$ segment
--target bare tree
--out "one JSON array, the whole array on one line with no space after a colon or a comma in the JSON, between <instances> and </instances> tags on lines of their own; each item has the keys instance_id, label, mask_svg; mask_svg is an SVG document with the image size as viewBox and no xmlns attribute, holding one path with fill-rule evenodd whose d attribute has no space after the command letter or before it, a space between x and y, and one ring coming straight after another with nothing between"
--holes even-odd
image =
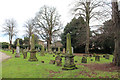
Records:
<instances>
[{"instance_id":1,"label":"bare tree","mask_svg":"<svg viewBox=\"0 0 120 80\"><path fill-rule=\"evenodd\" d=\"M100 20L99 19L104 17L102 16L107 16L108 15L103 8L105 7L105 2L102 1L104 0L80 0L75 4L74 9L74 13L75 11L74 15L75 13L78 17L79 16L83 17L86 23L86 42L85 53L89 53L89 49L90 37L90 21L94 19Z\"/></svg>"},{"instance_id":2,"label":"bare tree","mask_svg":"<svg viewBox=\"0 0 120 80\"><path fill-rule=\"evenodd\" d=\"M26 35L29 39L29 51L30 49L30 39L33 33L35 33L34 22L34 21L35 20L31 19L27 21L26 22L24 25L25 29L26 27L25 33L26 31Z\"/></svg>"},{"instance_id":3,"label":"bare tree","mask_svg":"<svg viewBox=\"0 0 120 80\"><path fill-rule=\"evenodd\" d=\"M112 17L114 32L115 37L114 41L115 39L115 44L114 57L114 63L116 66L120 66L120 31L119 33L120 29L120 14L118 10L118 0L114 0L116 1L112 0Z\"/></svg>"},{"instance_id":4,"label":"bare tree","mask_svg":"<svg viewBox=\"0 0 120 80\"><path fill-rule=\"evenodd\" d=\"M40 10L37 14L35 18L36 30L37 28L36 32L40 35L41 38L47 42L48 51L49 49L50 51L50 47L52 39L52 38L58 35L60 30L61 30L62 26L61 28L60 16L56 10L56 8L52 7L44 6L40 8Z\"/></svg>"},{"instance_id":5,"label":"bare tree","mask_svg":"<svg viewBox=\"0 0 120 80\"><path fill-rule=\"evenodd\" d=\"M16 28L17 22L16 24L16 20L12 19L6 19L5 22L4 26L5 25L3 28L3 31L4 35L8 35L9 37L9 42L10 44L9 49L11 49L12 41L13 37L17 34Z\"/></svg>"}]
</instances>

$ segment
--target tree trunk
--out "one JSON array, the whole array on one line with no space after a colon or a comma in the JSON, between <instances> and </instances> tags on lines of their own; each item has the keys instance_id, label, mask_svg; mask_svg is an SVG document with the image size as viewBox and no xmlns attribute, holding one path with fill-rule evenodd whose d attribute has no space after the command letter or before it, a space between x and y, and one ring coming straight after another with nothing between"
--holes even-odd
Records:
<instances>
[{"instance_id":1,"label":"tree trunk","mask_svg":"<svg viewBox=\"0 0 120 80\"><path fill-rule=\"evenodd\" d=\"M48 46L48 52L50 52L51 46L51 42L52 40L51 35L49 35Z\"/></svg>"},{"instance_id":2,"label":"tree trunk","mask_svg":"<svg viewBox=\"0 0 120 80\"><path fill-rule=\"evenodd\" d=\"M30 42L31 44L30 40L31 42L30 37L29 35L29 43L28 46L30 51Z\"/></svg>"},{"instance_id":3,"label":"tree trunk","mask_svg":"<svg viewBox=\"0 0 120 80\"><path fill-rule=\"evenodd\" d=\"M89 29L90 31L89 26L87 26L86 31L86 42L85 53L89 54L89 43L90 39L89 34L90 33Z\"/></svg>"},{"instance_id":4,"label":"tree trunk","mask_svg":"<svg viewBox=\"0 0 120 80\"><path fill-rule=\"evenodd\" d=\"M90 5L90 3L88 2L85 3L87 4L86 11L86 40L85 53L89 54L89 48L90 36L90 29L89 25L90 15L89 11L90 7L89 9Z\"/></svg>"},{"instance_id":5,"label":"tree trunk","mask_svg":"<svg viewBox=\"0 0 120 80\"><path fill-rule=\"evenodd\" d=\"M120 66L120 31L119 33L120 29L120 18L118 8L118 2L115 2L112 0L112 17L114 25L113 24L115 31L115 41L114 39L115 43L114 56L114 63L116 66Z\"/></svg>"}]
</instances>

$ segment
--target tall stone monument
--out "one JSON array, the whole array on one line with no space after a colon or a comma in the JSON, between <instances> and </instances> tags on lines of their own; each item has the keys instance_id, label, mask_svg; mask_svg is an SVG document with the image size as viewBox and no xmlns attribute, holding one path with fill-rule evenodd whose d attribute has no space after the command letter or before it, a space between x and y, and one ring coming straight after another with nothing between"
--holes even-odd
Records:
<instances>
[{"instance_id":1,"label":"tall stone monument","mask_svg":"<svg viewBox=\"0 0 120 80\"><path fill-rule=\"evenodd\" d=\"M35 45L34 34L32 34L31 43L31 48L30 53L30 57L28 61L38 61L37 56L36 58L36 53L37 51L35 49Z\"/></svg>"},{"instance_id":2,"label":"tall stone monument","mask_svg":"<svg viewBox=\"0 0 120 80\"><path fill-rule=\"evenodd\" d=\"M20 47L19 40L19 39L17 39L16 51L15 57L20 57L20 48L19 45Z\"/></svg>"},{"instance_id":3,"label":"tall stone monument","mask_svg":"<svg viewBox=\"0 0 120 80\"><path fill-rule=\"evenodd\" d=\"M66 52L65 57L65 63L63 68L61 69L64 70L72 70L77 69L76 65L74 63L74 55L72 54L71 41L71 37L69 33L67 35L67 41L66 39L67 43L66 50L67 48Z\"/></svg>"}]
</instances>

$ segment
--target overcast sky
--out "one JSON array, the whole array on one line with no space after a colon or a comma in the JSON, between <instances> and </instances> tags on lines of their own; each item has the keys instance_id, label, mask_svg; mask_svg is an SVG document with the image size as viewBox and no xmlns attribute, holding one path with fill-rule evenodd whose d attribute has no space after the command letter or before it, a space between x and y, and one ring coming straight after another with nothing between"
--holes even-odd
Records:
<instances>
[{"instance_id":1,"label":"overcast sky","mask_svg":"<svg viewBox=\"0 0 120 80\"><path fill-rule=\"evenodd\" d=\"M8 42L9 40L8 36L3 36L1 30L2 32L2 27L5 25L3 25L6 19L13 18L17 21L17 30L19 30L19 32L15 38L14 37L13 41L17 38L23 38L24 33L25 34L23 26L25 22L26 21L31 18L34 18L35 14L39 11L40 7L42 7L44 5L52 6L56 7L58 12L61 16L61 19L64 26L68 23L66 22L70 22L73 17L73 16L70 12L70 7L69 5L73 3L76 0L0 0L0 42ZM95 21L94 24L97 24Z\"/></svg>"}]
</instances>

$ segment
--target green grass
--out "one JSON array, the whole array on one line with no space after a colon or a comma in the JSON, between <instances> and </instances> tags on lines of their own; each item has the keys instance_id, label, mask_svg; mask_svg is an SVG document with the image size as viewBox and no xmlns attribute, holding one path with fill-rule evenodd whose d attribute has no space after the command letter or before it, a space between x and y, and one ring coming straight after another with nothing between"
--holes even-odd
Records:
<instances>
[{"instance_id":1,"label":"green grass","mask_svg":"<svg viewBox=\"0 0 120 80\"><path fill-rule=\"evenodd\" d=\"M38 52L37 55L37 57L39 61L35 62L30 62L28 61L30 53L28 53L27 59L23 59L23 57L22 53L20 58L16 58L14 57L15 55L8 51L5 51L1 50L1 51L6 53L7 55L11 55L12 57L13 58L3 61L2 66L2 77L5 78L93 78L91 77L98 78L100 77L105 78L107 75L110 78L117 75L117 72L112 72L96 71L92 71L86 67L85 67L82 65L75 65L79 68L75 70L67 70L69 71L62 70L62 67L56 66L56 63L55 65L51 64L49 64L49 62L52 58L52 60L55 59L52 55L48 54L47 54L44 56L39 56ZM100 63L98 64L104 63L108 63L112 62L112 60L113 56L111 55L109 60L105 59L101 57L101 61L100 62L96 61L95 60L94 57L90 58L86 58L88 59L88 63L86 64L95 63ZM75 64L82 64L81 61L82 57L79 56L75 56L75 60L79 61ZM64 57L62 61L63 62L62 65L64 65ZM45 63L41 63L42 60L46 62ZM93 59L94 61L90 61L90 59ZM94 73L96 74L93 74Z\"/></svg>"}]
</instances>

